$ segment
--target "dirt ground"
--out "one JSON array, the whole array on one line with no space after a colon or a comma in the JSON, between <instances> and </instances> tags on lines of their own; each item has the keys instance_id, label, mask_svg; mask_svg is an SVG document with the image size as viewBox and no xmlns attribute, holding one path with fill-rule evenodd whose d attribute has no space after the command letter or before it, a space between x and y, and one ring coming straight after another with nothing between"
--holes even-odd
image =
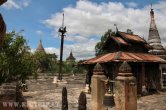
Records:
<instances>
[{"instance_id":1,"label":"dirt ground","mask_svg":"<svg viewBox=\"0 0 166 110\"><path fill-rule=\"evenodd\" d=\"M23 94L27 101L27 103L30 108L30 110L61 110L61 96L62 89L63 87L67 87L68 95L68 104L69 110L78 110L78 98L80 93L84 90L85 86L85 76L83 75L78 75L74 76L70 75L72 76L67 76L63 77L64 83L54 84L53 81L54 76L40 76L39 79L35 80L36 79L31 79L27 80L28 88L28 92L24 92ZM166 92L159 92L161 93L145 96L138 98L137 103L137 110L166 110ZM91 95L89 94L86 95L87 99L87 110L90 110L91 106L90 107ZM114 110L114 108L109 108L109 110Z\"/></svg>"}]
</instances>

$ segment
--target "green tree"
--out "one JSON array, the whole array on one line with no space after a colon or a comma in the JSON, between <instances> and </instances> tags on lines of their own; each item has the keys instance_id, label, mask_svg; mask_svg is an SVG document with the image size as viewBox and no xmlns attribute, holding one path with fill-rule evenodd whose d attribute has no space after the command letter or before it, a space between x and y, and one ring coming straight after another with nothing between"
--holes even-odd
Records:
<instances>
[{"instance_id":1,"label":"green tree","mask_svg":"<svg viewBox=\"0 0 166 110\"><path fill-rule=\"evenodd\" d=\"M36 67L37 71L38 72L44 72L48 70L49 70L49 68L50 60L45 52L35 52L34 57L35 62L37 69Z\"/></svg>"},{"instance_id":2,"label":"green tree","mask_svg":"<svg viewBox=\"0 0 166 110\"><path fill-rule=\"evenodd\" d=\"M49 60L50 58L50 63L49 72L53 73L58 72L59 67L57 63L57 56L54 52L53 54L48 54Z\"/></svg>"},{"instance_id":3,"label":"green tree","mask_svg":"<svg viewBox=\"0 0 166 110\"><path fill-rule=\"evenodd\" d=\"M63 73L72 73L73 72L74 64L76 63L72 62L68 63L70 62L63 62L63 64L62 69Z\"/></svg>"},{"instance_id":4,"label":"green tree","mask_svg":"<svg viewBox=\"0 0 166 110\"><path fill-rule=\"evenodd\" d=\"M107 52L102 49L103 46L105 42L109 36L114 36L115 34L116 33L111 31L113 30L109 29L108 29L107 33L106 31L104 35L102 35L100 41L96 44L95 48L96 56L107 53Z\"/></svg>"},{"instance_id":5,"label":"green tree","mask_svg":"<svg viewBox=\"0 0 166 110\"><path fill-rule=\"evenodd\" d=\"M56 62L57 60L57 56L54 52L53 54L47 54L49 58L52 62Z\"/></svg>"},{"instance_id":6,"label":"green tree","mask_svg":"<svg viewBox=\"0 0 166 110\"><path fill-rule=\"evenodd\" d=\"M37 72L55 72L55 69L58 67L54 66L56 63L57 59L57 55L55 54L48 54L44 52L35 52L34 57L33 55L36 66Z\"/></svg>"},{"instance_id":7,"label":"green tree","mask_svg":"<svg viewBox=\"0 0 166 110\"><path fill-rule=\"evenodd\" d=\"M14 32L7 33L0 51L0 83L5 82L7 82L16 79L16 76L20 78L23 82L24 81L26 77L34 72L34 65L31 53L30 52L30 48L27 46L26 41L22 35L18 35L17 33L13 31Z\"/></svg>"}]
</instances>

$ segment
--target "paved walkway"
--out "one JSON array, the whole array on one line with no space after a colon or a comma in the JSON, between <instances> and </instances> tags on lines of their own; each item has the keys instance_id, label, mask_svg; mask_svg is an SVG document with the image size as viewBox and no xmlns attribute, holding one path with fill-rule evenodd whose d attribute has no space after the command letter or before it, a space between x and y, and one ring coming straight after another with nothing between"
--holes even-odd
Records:
<instances>
[{"instance_id":1,"label":"paved walkway","mask_svg":"<svg viewBox=\"0 0 166 110\"><path fill-rule=\"evenodd\" d=\"M160 92L159 94L155 94L146 96L139 98L137 102L138 104L138 110L166 110L166 92Z\"/></svg>"},{"instance_id":2,"label":"paved walkway","mask_svg":"<svg viewBox=\"0 0 166 110\"><path fill-rule=\"evenodd\" d=\"M85 84L85 76L81 75L83 76L74 76L76 77L70 76L64 77L64 80L68 81L66 82L68 83L64 83L57 85L58 84L53 84L53 77L43 77L37 80L31 79L27 81L28 85L29 91L23 93L28 102L28 105L32 108L29 110L61 110L61 93L62 89L64 86L67 87L68 92L68 96L69 110L78 110L78 99L80 92L84 90ZM138 98L137 104L138 102L137 110L166 110L166 92L162 92L159 94L150 95ZM90 110L91 106L90 108L91 95L89 94L87 94L87 110ZM109 110L114 110L114 108L110 108Z\"/></svg>"}]
</instances>

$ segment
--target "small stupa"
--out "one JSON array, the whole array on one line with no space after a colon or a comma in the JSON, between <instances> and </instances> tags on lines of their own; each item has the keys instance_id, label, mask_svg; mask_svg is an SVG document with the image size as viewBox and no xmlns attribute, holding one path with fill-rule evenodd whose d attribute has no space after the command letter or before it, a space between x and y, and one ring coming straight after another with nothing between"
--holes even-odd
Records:
<instances>
[{"instance_id":1,"label":"small stupa","mask_svg":"<svg viewBox=\"0 0 166 110\"><path fill-rule=\"evenodd\" d=\"M166 52L161 43L161 41L159 33L155 22L154 13L153 9L151 7L150 15L151 21L149 31L148 41L149 45L151 45L153 48L149 50L149 53L156 55L164 59L166 59Z\"/></svg>"},{"instance_id":2,"label":"small stupa","mask_svg":"<svg viewBox=\"0 0 166 110\"><path fill-rule=\"evenodd\" d=\"M75 58L73 55L72 50L71 51L69 57L66 58L66 61L73 62L75 62L76 59Z\"/></svg>"}]
</instances>

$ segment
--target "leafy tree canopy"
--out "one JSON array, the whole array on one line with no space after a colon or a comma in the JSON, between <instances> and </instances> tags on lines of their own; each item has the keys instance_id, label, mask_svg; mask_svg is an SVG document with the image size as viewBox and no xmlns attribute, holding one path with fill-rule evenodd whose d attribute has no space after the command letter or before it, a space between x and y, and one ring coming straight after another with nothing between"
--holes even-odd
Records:
<instances>
[{"instance_id":1,"label":"leafy tree canopy","mask_svg":"<svg viewBox=\"0 0 166 110\"><path fill-rule=\"evenodd\" d=\"M102 35L100 41L96 44L95 48L96 56L107 53L107 52L102 49L103 46L105 42L109 36L114 36L115 34L116 33L111 31L113 30L109 29L108 29L107 33L106 31L104 35Z\"/></svg>"},{"instance_id":2,"label":"leafy tree canopy","mask_svg":"<svg viewBox=\"0 0 166 110\"><path fill-rule=\"evenodd\" d=\"M56 65L57 59L57 55L55 53L51 54L48 54L44 52L38 51L39 52L35 52L33 56L35 63L37 71L37 72L41 73L40 72L44 73L42 72L54 72L52 71L56 72L55 71L54 65Z\"/></svg>"},{"instance_id":3,"label":"leafy tree canopy","mask_svg":"<svg viewBox=\"0 0 166 110\"><path fill-rule=\"evenodd\" d=\"M22 35L18 35L14 30L13 32L7 33L2 46L0 50L0 83L5 82L7 82L16 79L16 77L18 77L23 81L26 77L34 72L34 62L33 64L32 56L30 52L30 48L27 46L26 41Z\"/></svg>"},{"instance_id":4,"label":"leafy tree canopy","mask_svg":"<svg viewBox=\"0 0 166 110\"><path fill-rule=\"evenodd\" d=\"M103 46L105 42L109 36L115 36L116 33L114 31L113 33L111 29L108 29L108 32L107 30L103 36L102 34L100 41L96 44L95 48L96 56L101 55L109 52L107 52L107 51L102 49ZM131 29L128 29L127 28L126 33L131 34L133 34L133 31Z\"/></svg>"}]
</instances>

